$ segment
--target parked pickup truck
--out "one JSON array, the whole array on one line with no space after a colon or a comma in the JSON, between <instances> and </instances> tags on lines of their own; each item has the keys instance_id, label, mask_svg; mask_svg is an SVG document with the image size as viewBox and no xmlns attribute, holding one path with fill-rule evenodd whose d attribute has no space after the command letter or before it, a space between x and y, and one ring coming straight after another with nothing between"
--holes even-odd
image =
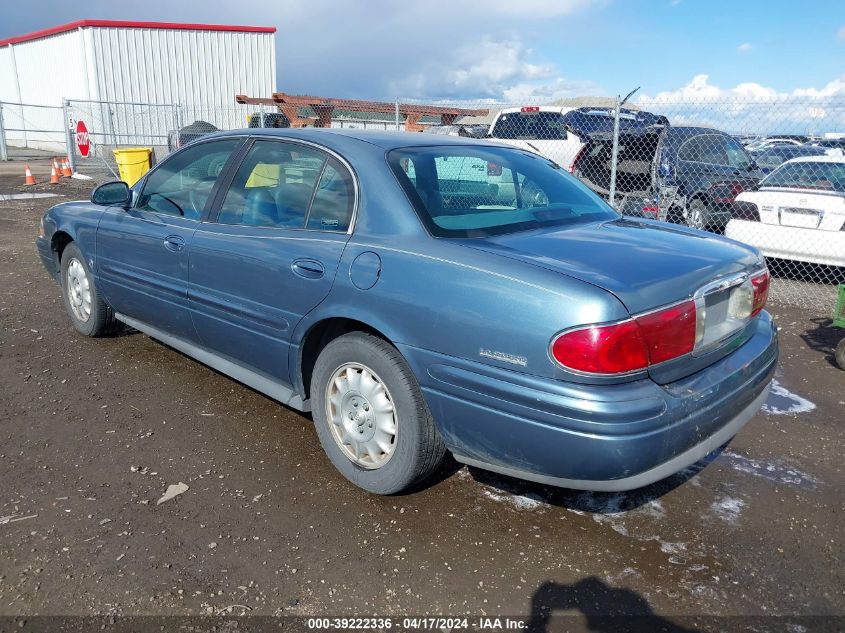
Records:
<instances>
[{"instance_id":1,"label":"parked pickup truck","mask_svg":"<svg viewBox=\"0 0 845 633\"><path fill-rule=\"evenodd\" d=\"M614 108L575 108L552 106L524 106L517 108L507 108L500 111L490 126L488 137L497 139L507 144L543 155L571 172L575 160L589 135L612 131L614 123ZM668 123L665 117L643 111L622 108L620 112L620 130L639 129Z\"/></svg>"},{"instance_id":2,"label":"parked pickup truck","mask_svg":"<svg viewBox=\"0 0 845 633\"><path fill-rule=\"evenodd\" d=\"M738 141L724 132L709 128L666 125L643 129L630 129L619 135L615 207L623 214L684 223L695 228L723 228L731 218L732 204L739 193L757 185L762 175L756 163ZM599 195L607 199L609 195L612 151L612 133L591 135L574 162L572 173Z\"/></svg>"}]
</instances>

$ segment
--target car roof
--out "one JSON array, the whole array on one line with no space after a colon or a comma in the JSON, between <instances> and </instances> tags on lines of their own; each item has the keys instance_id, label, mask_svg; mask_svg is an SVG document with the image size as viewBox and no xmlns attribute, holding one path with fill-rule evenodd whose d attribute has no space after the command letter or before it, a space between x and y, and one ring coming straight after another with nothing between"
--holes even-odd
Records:
<instances>
[{"instance_id":1,"label":"car roof","mask_svg":"<svg viewBox=\"0 0 845 633\"><path fill-rule=\"evenodd\" d=\"M527 106L504 108L499 111L499 114L505 114L522 113L523 107L538 108L536 111L545 112L565 113L573 109L571 107L541 105L537 106Z\"/></svg>"},{"instance_id":2,"label":"car roof","mask_svg":"<svg viewBox=\"0 0 845 633\"><path fill-rule=\"evenodd\" d=\"M475 145L493 147L503 147L501 143L468 137L380 130L373 130L350 128L251 128L223 132L213 135L219 137L238 135L273 137L284 139L310 141L340 151L343 147L347 147L350 139L388 150L416 146Z\"/></svg>"},{"instance_id":3,"label":"car roof","mask_svg":"<svg viewBox=\"0 0 845 633\"><path fill-rule=\"evenodd\" d=\"M815 156L808 156L798 157L790 160L788 163L810 162L811 163L840 163L845 164L845 155L835 156L837 155L819 155Z\"/></svg>"}]
</instances>

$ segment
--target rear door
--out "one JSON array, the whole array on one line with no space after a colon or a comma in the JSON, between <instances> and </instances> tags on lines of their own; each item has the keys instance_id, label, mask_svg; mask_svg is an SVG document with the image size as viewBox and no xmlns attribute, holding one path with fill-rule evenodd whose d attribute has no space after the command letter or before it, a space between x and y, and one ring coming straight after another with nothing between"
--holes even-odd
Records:
<instances>
[{"instance_id":1,"label":"rear door","mask_svg":"<svg viewBox=\"0 0 845 633\"><path fill-rule=\"evenodd\" d=\"M320 303L330 291L350 230L357 192L351 170L335 155L310 145L269 139L256 139L245 153L228 186L218 194L219 204L210 221L197 229L192 239L188 291L191 314L202 345L289 385L288 357L291 332L302 317Z\"/></svg>"},{"instance_id":2,"label":"rear door","mask_svg":"<svg viewBox=\"0 0 845 633\"><path fill-rule=\"evenodd\" d=\"M102 215L97 232L97 258L98 280L109 303L117 311L181 338L192 340L195 336L187 305L187 285L189 250L191 239L209 205L220 176L242 139L227 138L198 144L178 153L162 163L146 176L143 186L131 209L111 208Z\"/></svg>"},{"instance_id":3,"label":"rear door","mask_svg":"<svg viewBox=\"0 0 845 633\"><path fill-rule=\"evenodd\" d=\"M731 181L741 176L747 176L752 163L750 158L738 143L728 135L715 133L703 133L688 137L678 148L678 177L688 195L697 191L707 189L711 183L721 181Z\"/></svg>"}]
</instances>

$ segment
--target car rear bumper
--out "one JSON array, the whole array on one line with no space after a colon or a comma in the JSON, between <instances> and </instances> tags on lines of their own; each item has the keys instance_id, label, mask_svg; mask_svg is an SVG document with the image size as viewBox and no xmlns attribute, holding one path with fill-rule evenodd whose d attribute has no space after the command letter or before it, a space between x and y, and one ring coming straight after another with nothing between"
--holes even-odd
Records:
<instances>
[{"instance_id":1,"label":"car rear bumper","mask_svg":"<svg viewBox=\"0 0 845 633\"><path fill-rule=\"evenodd\" d=\"M767 257L777 258L823 265L845 266L845 231L830 231L815 229L784 226L754 221L734 219L729 222L725 232L726 237L748 244L757 248Z\"/></svg>"},{"instance_id":2,"label":"car rear bumper","mask_svg":"<svg viewBox=\"0 0 845 633\"><path fill-rule=\"evenodd\" d=\"M765 400L778 356L777 336L771 319L765 311L758 320L755 333L739 348L707 368L678 381L661 386L648 379L623 384L599 386L577 385L505 371L409 348L401 348L414 368L440 433L458 461L524 479L571 488L591 490L628 490L655 482L685 468L730 439L754 416Z\"/></svg>"},{"instance_id":3,"label":"car rear bumper","mask_svg":"<svg viewBox=\"0 0 845 633\"><path fill-rule=\"evenodd\" d=\"M59 280L59 270L57 266L56 258L49 241L44 237L40 236L36 238L36 247L40 258L44 266L53 279L57 281Z\"/></svg>"}]
</instances>

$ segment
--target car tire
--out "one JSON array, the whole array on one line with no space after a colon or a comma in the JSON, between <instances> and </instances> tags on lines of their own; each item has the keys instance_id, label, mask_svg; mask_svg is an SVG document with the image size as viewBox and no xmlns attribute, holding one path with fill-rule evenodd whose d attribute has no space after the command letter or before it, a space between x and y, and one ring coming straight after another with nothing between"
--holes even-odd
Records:
<instances>
[{"instance_id":1,"label":"car tire","mask_svg":"<svg viewBox=\"0 0 845 633\"><path fill-rule=\"evenodd\" d=\"M687 207L686 216L686 224L692 228L704 230L709 226L709 208L705 201L698 199L693 199Z\"/></svg>"},{"instance_id":2,"label":"car tire","mask_svg":"<svg viewBox=\"0 0 845 633\"><path fill-rule=\"evenodd\" d=\"M116 332L120 327L120 322L115 318L113 310L103 299L97 288L85 258L75 243L70 243L64 249L61 260L61 276L60 280L65 307L75 329L83 335L93 337L105 336Z\"/></svg>"},{"instance_id":3,"label":"car tire","mask_svg":"<svg viewBox=\"0 0 845 633\"><path fill-rule=\"evenodd\" d=\"M838 344L835 349L834 356L837 363L839 367L843 370L845 370L845 338L843 338Z\"/></svg>"},{"instance_id":4,"label":"car tire","mask_svg":"<svg viewBox=\"0 0 845 633\"><path fill-rule=\"evenodd\" d=\"M415 377L404 359L394 347L382 339L364 332L354 332L334 339L320 353L313 370L311 384L312 413L320 443L331 462L348 480L367 491L384 495L395 494L423 481L435 471L445 455L446 447L436 429Z\"/></svg>"}]
</instances>

